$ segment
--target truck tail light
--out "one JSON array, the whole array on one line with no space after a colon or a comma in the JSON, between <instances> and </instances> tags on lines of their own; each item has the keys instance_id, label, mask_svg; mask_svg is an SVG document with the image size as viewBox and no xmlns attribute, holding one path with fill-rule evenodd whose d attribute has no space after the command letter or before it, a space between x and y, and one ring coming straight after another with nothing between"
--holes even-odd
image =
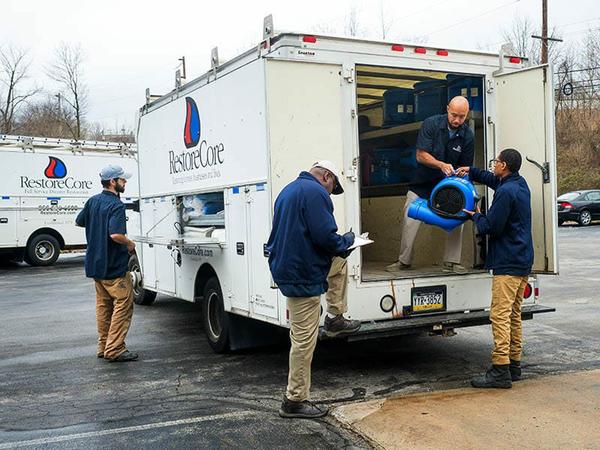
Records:
<instances>
[{"instance_id":1,"label":"truck tail light","mask_svg":"<svg viewBox=\"0 0 600 450\"><path fill-rule=\"evenodd\" d=\"M527 283L526 287L525 285L524 293L523 295L524 299L528 299L531 295L533 290L532 291L532 287L530 283Z\"/></svg>"},{"instance_id":2,"label":"truck tail light","mask_svg":"<svg viewBox=\"0 0 600 450\"><path fill-rule=\"evenodd\" d=\"M537 299L539 297L539 293L540 293L539 287L535 287L534 290L534 297Z\"/></svg>"}]
</instances>

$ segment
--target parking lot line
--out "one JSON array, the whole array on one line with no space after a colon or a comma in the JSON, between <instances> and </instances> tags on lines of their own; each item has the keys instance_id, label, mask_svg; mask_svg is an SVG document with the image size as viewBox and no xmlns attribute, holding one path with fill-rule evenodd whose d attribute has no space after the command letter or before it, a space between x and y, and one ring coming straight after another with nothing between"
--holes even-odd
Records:
<instances>
[{"instance_id":1,"label":"parking lot line","mask_svg":"<svg viewBox=\"0 0 600 450\"><path fill-rule=\"evenodd\" d=\"M254 414L254 412L248 411L235 412L227 413L183 419L126 427L90 432L81 433L22 441L9 442L0 445L0 449L10 449L14 448L48 444L69 441L79 439L126 433L161 428L199 423L204 422L222 419L231 419L242 418L246 416Z\"/></svg>"}]
</instances>

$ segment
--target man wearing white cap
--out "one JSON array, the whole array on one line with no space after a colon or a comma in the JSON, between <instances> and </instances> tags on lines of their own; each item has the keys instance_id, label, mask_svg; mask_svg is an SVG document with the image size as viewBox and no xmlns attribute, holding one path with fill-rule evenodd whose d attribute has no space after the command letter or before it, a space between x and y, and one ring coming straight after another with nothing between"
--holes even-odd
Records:
<instances>
[{"instance_id":1,"label":"man wearing white cap","mask_svg":"<svg viewBox=\"0 0 600 450\"><path fill-rule=\"evenodd\" d=\"M304 171L281 191L275 202L273 226L267 245L271 273L281 292L286 296L289 314L291 347L289 358L288 384L279 413L282 417L312 418L325 416L328 412L326 407L319 407L308 400L311 380L311 365L319 330L321 294L326 293L327 313L323 332L330 336L357 332L360 327L360 321L346 319L343 315L347 310L346 298L347 278L346 258L350 252L349 247L354 243L354 235L351 231L343 235L338 234L330 195L343 193L338 168L330 161L323 160L314 164L309 172Z\"/></svg>"},{"instance_id":2,"label":"man wearing white cap","mask_svg":"<svg viewBox=\"0 0 600 450\"><path fill-rule=\"evenodd\" d=\"M110 165L102 169L100 175L103 191L89 199L76 219L76 225L85 227L87 244L85 263L86 276L95 280L96 296L96 312L98 336L97 356L113 362L123 362L136 360L139 356L126 349L125 338L130 327L133 310L133 296L132 281L128 272L129 253L134 251L135 243L127 238L125 207L118 195L124 192L127 181L132 175L116 165Z\"/></svg>"}]
</instances>

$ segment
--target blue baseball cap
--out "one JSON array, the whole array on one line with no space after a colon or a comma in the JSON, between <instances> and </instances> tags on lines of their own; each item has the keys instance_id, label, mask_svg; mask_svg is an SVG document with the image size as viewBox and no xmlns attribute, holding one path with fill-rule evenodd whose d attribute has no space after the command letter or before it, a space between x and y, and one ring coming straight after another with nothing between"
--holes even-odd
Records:
<instances>
[{"instance_id":1,"label":"blue baseball cap","mask_svg":"<svg viewBox=\"0 0 600 450\"><path fill-rule=\"evenodd\" d=\"M100 173L101 180L108 180L120 178L127 179L131 178L132 174L127 172L125 172L123 168L117 165L109 165L104 167Z\"/></svg>"}]
</instances>

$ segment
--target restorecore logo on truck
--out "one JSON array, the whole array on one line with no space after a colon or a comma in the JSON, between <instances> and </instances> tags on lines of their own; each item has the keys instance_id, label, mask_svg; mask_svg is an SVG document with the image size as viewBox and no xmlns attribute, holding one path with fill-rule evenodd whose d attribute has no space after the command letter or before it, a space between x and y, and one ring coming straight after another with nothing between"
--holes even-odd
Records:
<instances>
[{"instance_id":1,"label":"restorecore logo on truck","mask_svg":"<svg viewBox=\"0 0 600 450\"><path fill-rule=\"evenodd\" d=\"M186 116L183 135L185 147L190 150L175 153L172 149L169 153L170 175L196 170L210 168L211 170L193 177L194 180L198 179L215 178L220 177L220 171L216 170L216 167L224 163L224 147L223 143L208 145L206 140L200 140L201 134L201 127L199 114L197 106L194 100L190 97L186 97ZM181 181L189 181L186 178Z\"/></svg>"},{"instance_id":2,"label":"restorecore logo on truck","mask_svg":"<svg viewBox=\"0 0 600 450\"><path fill-rule=\"evenodd\" d=\"M72 177L67 177L67 168L64 162L58 158L49 155L49 162L43 173L46 178L31 178L27 176L20 176L20 182L21 188L25 189L26 193L38 193L42 194L51 193L58 193L74 191L73 193L86 193L93 188L93 181L77 179Z\"/></svg>"}]
</instances>

